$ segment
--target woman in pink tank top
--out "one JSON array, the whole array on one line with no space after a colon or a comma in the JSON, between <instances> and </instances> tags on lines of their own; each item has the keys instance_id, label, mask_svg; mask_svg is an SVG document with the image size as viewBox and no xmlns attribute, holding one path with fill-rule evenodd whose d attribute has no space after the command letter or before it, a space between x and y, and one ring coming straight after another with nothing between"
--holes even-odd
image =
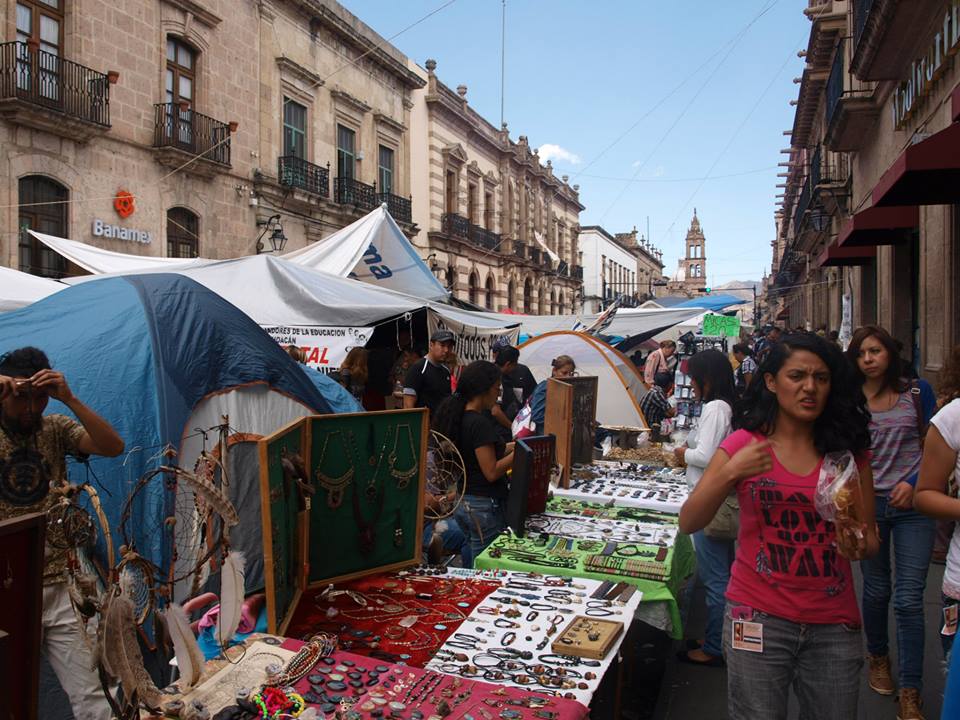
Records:
<instances>
[{"instance_id":1,"label":"woman in pink tank top","mask_svg":"<svg viewBox=\"0 0 960 720\"><path fill-rule=\"evenodd\" d=\"M869 418L861 392L839 348L814 334L800 333L787 336L769 351L733 417L735 432L724 441L680 513L680 528L688 534L705 527L730 492L737 491L740 508L738 546L728 587L724 627L724 653L728 668L728 705L730 720L786 719L789 690L792 684L800 701L800 717L841 720L857 717L859 674L863 664L863 642L850 562L878 552L873 506L873 483L869 460ZM847 535L839 543L835 526L819 515L813 500L826 454L847 452L856 458L861 489L858 516L865 519L857 539Z\"/></svg>"}]
</instances>

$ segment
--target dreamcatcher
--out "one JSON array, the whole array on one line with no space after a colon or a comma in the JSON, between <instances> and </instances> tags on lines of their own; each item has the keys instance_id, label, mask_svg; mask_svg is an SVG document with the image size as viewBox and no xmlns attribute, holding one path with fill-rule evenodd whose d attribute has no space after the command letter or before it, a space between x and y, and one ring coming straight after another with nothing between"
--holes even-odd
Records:
<instances>
[{"instance_id":1,"label":"dreamcatcher","mask_svg":"<svg viewBox=\"0 0 960 720\"><path fill-rule=\"evenodd\" d=\"M437 501L424 509L425 519L435 521L449 517L455 512L461 501L465 490L465 468L461 454L452 441L440 433L431 430L429 435L426 469L426 492L432 495Z\"/></svg>"}]
</instances>

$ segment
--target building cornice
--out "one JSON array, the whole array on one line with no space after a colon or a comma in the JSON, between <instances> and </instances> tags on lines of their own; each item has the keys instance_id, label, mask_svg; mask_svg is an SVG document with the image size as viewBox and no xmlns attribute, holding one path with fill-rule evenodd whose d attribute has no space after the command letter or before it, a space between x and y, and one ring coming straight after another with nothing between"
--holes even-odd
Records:
<instances>
[{"instance_id":1,"label":"building cornice","mask_svg":"<svg viewBox=\"0 0 960 720\"><path fill-rule=\"evenodd\" d=\"M222 18L213 13L194 0L163 0L163 2L178 8L184 12L191 15L198 21L210 28L215 28L222 22Z\"/></svg>"},{"instance_id":2,"label":"building cornice","mask_svg":"<svg viewBox=\"0 0 960 720\"><path fill-rule=\"evenodd\" d=\"M284 56L280 56L276 58L276 63L281 72L287 73L297 79L308 84L313 88L321 87L324 83L321 76L293 60Z\"/></svg>"}]
</instances>

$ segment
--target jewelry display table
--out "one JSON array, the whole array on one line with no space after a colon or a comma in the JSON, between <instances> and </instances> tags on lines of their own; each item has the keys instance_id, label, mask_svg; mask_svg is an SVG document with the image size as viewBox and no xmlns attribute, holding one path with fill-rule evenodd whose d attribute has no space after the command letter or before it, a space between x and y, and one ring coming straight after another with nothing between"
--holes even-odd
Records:
<instances>
[{"instance_id":1,"label":"jewelry display table","mask_svg":"<svg viewBox=\"0 0 960 720\"><path fill-rule=\"evenodd\" d=\"M678 602L683 582L694 572L695 560L691 539L676 529L677 518L673 515L628 508L611 507L555 497L547 504L547 513L568 521L570 528L577 524L588 524L595 520L602 536L601 520L606 527L610 522L622 523L621 530L651 525L653 520L665 529L659 533L659 543L596 540L577 535L531 534L521 538L506 533L499 536L475 561L476 568L538 573L565 577L629 583L642 592L642 601L637 614L639 618L677 638L682 639L682 625ZM532 516L534 526L540 524L536 516ZM642 516L643 522L635 521Z\"/></svg>"},{"instance_id":2,"label":"jewelry display table","mask_svg":"<svg viewBox=\"0 0 960 720\"><path fill-rule=\"evenodd\" d=\"M610 503L620 506L654 510L677 514L688 495L684 470L624 462L597 461L587 466L578 466L573 469L569 488L556 488L552 490L554 496L587 502Z\"/></svg>"}]
</instances>

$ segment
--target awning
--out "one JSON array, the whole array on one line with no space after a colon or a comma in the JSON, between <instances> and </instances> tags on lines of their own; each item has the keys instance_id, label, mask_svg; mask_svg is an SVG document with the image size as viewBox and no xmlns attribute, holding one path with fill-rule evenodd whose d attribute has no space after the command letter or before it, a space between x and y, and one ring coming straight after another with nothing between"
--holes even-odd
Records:
<instances>
[{"instance_id":1,"label":"awning","mask_svg":"<svg viewBox=\"0 0 960 720\"><path fill-rule=\"evenodd\" d=\"M876 258L876 248L872 246L860 247L855 246L841 247L835 242L827 247L815 260L814 267L819 268L825 266L851 266L867 264L872 259Z\"/></svg>"},{"instance_id":2,"label":"awning","mask_svg":"<svg viewBox=\"0 0 960 720\"><path fill-rule=\"evenodd\" d=\"M960 123L954 123L945 129L920 142L907 147L880 179L872 192L873 206L920 205L940 205L960 202Z\"/></svg>"},{"instance_id":3,"label":"awning","mask_svg":"<svg viewBox=\"0 0 960 720\"><path fill-rule=\"evenodd\" d=\"M836 244L839 248L861 247L893 244L905 240L908 232L919 226L919 209L914 205L893 207L871 207L854 214L841 229Z\"/></svg>"}]
</instances>

